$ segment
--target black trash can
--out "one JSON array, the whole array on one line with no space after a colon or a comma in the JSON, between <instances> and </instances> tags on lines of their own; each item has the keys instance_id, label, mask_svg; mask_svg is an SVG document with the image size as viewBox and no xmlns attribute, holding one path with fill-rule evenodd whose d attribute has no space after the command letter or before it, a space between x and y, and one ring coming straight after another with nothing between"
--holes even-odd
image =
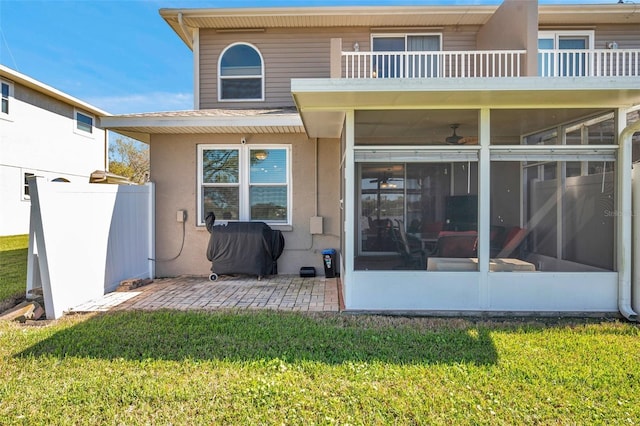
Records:
<instances>
[{"instance_id":1,"label":"black trash can","mask_svg":"<svg viewBox=\"0 0 640 426\"><path fill-rule=\"evenodd\" d=\"M326 249L322 251L322 252L325 277L332 278L336 277L336 249Z\"/></svg>"}]
</instances>

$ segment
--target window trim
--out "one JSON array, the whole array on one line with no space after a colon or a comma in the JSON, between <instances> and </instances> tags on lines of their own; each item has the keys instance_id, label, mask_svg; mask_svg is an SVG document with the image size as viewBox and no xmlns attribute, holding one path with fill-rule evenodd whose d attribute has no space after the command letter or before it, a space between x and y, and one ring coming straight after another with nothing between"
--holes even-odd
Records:
<instances>
[{"instance_id":1,"label":"window trim","mask_svg":"<svg viewBox=\"0 0 640 426\"><path fill-rule=\"evenodd\" d=\"M218 58L217 71L217 82L218 102L258 102L265 101L265 63L264 58L260 50L253 44L245 42L237 42L229 45L223 49ZM221 67L222 59L228 50L238 45L242 45L250 47L259 55L261 62L261 69L259 77L261 82L261 94L260 98L242 99L226 99L222 97L222 80L229 78L243 79L246 78L258 78L257 76L241 76L223 77L221 74Z\"/></svg>"},{"instance_id":2,"label":"window trim","mask_svg":"<svg viewBox=\"0 0 640 426\"><path fill-rule=\"evenodd\" d=\"M94 115L81 110L75 109L74 107L74 118L73 122L74 128L74 133L84 136L89 137L94 137L95 121L95 117ZM87 117L91 119L91 131L84 130L78 127L79 122L78 117L80 115Z\"/></svg>"},{"instance_id":3,"label":"window trim","mask_svg":"<svg viewBox=\"0 0 640 426\"><path fill-rule=\"evenodd\" d=\"M410 67L407 65L408 57L406 54L417 51L408 50L408 41L409 37L438 37L438 49L432 52L443 52L443 32L415 32L417 33L410 32L406 33L372 33L370 36L370 40L371 52L373 53L370 66L372 70L376 69L377 74L377 66L374 65L376 53L392 53L394 52L374 51L374 40L377 38L388 38L403 39L404 43L404 51L398 51L396 52L405 54L404 61L400 66L402 78L406 78L407 70ZM442 74L443 62L440 56L436 56L437 64L432 68L436 75L429 75L429 77L436 77Z\"/></svg>"},{"instance_id":4,"label":"window trim","mask_svg":"<svg viewBox=\"0 0 640 426\"><path fill-rule=\"evenodd\" d=\"M2 110L0 106L0 118L5 119L9 119L12 115L12 111L13 107L12 107L14 96L14 84L10 81L4 79L0 79L0 84L8 86L8 94L7 98L8 110L5 114ZM5 98L1 96L1 91L0 90L0 97Z\"/></svg>"},{"instance_id":5,"label":"window trim","mask_svg":"<svg viewBox=\"0 0 640 426\"><path fill-rule=\"evenodd\" d=\"M27 194L28 184L26 181L27 177L32 177L36 176L35 170L23 169L21 171L21 184L20 199L23 201L30 201L30 194Z\"/></svg>"},{"instance_id":6,"label":"window trim","mask_svg":"<svg viewBox=\"0 0 640 426\"><path fill-rule=\"evenodd\" d=\"M427 32L423 33L419 32L415 33L409 32L411 33L372 33L370 36L370 45L373 52L373 42L374 38L403 38L405 47L404 52L412 52L407 49L407 41L408 37L415 36L437 36L439 39L439 48L437 51L439 52L443 50L443 32Z\"/></svg>"},{"instance_id":7,"label":"window trim","mask_svg":"<svg viewBox=\"0 0 640 426\"><path fill-rule=\"evenodd\" d=\"M585 37L587 40L587 45L584 50L593 50L595 41L595 30L539 30L538 33L538 41L542 38L553 38L554 42L554 46L552 50L558 50L559 48L558 43L561 37L572 36L581 37ZM538 50L551 50L549 49L542 49L538 48Z\"/></svg>"},{"instance_id":8,"label":"window trim","mask_svg":"<svg viewBox=\"0 0 640 426\"><path fill-rule=\"evenodd\" d=\"M250 154L252 150L284 149L286 152L286 170L285 172L286 180L285 184L278 184L287 188L287 218L285 222L264 222L272 226L292 226L292 191L292 160L291 155L292 149L290 144L244 144L240 145L228 144L197 144L197 207L197 226L205 226L203 206L202 188L206 186L237 186L239 189L239 221L250 221L250 209L251 209L249 196L252 185L250 181ZM238 150L239 184L205 184L203 181L203 151L208 149L231 150ZM216 218L216 222L228 222L220 218Z\"/></svg>"},{"instance_id":9,"label":"window trim","mask_svg":"<svg viewBox=\"0 0 640 426\"><path fill-rule=\"evenodd\" d=\"M537 38L538 66L537 74L544 76L551 70L554 74L563 69L561 55L559 51L564 50L559 48L560 40L564 37L586 38L586 45L584 49L565 49L570 51L576 50L593 51L595 43L595 30L552 30L539 30ZM591 75L592 71L591 67L593 64L589 65L589 61L585 57L583 67L579 67L580 75ZM541 39L553 39L553 46L551 49L545 48L540 48L539 45ZM554 52L552 58L542 61L546 56L541 52ZM574 57L570 52L570 59ZM568 72L565 68L563 72Z\"/></svg>"}]
</instances>

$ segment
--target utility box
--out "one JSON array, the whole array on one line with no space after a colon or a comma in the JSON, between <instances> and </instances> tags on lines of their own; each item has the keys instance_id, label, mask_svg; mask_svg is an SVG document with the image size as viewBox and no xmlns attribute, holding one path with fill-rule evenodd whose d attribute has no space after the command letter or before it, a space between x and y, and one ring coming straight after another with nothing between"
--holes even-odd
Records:
<instances>
[{"instance_id":1,"label":"utility box","mask_svg":"<svg viewBox=\"0 0 640 426\"><path fill-rule=\"evenodd\" d=\"M310 233L313 234L323 234L323 217L317 216L315 216L310 218Z\"/></svg>"}]
</instances>

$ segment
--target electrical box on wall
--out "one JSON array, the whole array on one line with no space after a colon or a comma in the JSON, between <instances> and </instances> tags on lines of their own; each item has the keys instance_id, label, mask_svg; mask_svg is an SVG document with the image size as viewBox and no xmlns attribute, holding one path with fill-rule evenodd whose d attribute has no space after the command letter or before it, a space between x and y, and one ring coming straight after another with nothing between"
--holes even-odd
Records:
<instances>
[{"instance_id":1,"label":"electrical box on wall","mask_svg":"<svg viewBox=\"0 0 640 426\"><path fill-rule=\"evenodd\" d=\"M310 218L310 233L313 234L323 234L323 217L317 216Z\"/></svg>"},{"instance_id":2,"label":"electrical box on wall","mask_svg":"<svg viewBox=\"0 0 640 426\"><path fill-rule=\"evenodd\" d=\"M185 222L186 218L186 211L184 210L178 210L177 213L177 217L176 215L177 222L181 222L179 223Z\"/></svg>"}]
</instances>

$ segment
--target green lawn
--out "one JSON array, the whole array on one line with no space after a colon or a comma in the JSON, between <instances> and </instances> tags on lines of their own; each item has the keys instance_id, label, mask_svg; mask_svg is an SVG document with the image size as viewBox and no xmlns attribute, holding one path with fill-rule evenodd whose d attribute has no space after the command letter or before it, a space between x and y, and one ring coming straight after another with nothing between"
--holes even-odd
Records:
<instances>
[{"instance_id":1,"label":"green lawn","mask_svg":"<svg viewBox=\"0 0 640 426\"><path fill-rule=\"evenodd\" d=\"M611 320L484 320L412 318L334 314L309 315L267 311L221 311L213 313L164 311L69 316L59 320L28 323L0 322L0 425L47 424L117 424L254 425L258 424L343 425L399 424L492 425L569 424L640 425L640 330L637 325ZM26 236L0 238L0 299L24 292L26 268Z\"/></svg>"},{"instance_id":2,"label":"green lawn","mask_svg":"<svg viewBox=\"0 0 640 426\"><path fill-rule=\"evenodd\" d=\"M28 235L19 235L15 236L10 236L0 237L0 302L15 296L24 296L26 289L27 254L28 244Z\"/></svg>"},{"instance_id":3,"label":"green lawn","mask_svg":"<svg viewBox=\"0 0 640 426\"><path fill-rule=\"evenodd\" d=\"M151 313L121 312L99 315L72 316L38 326L4 322L0 324L0 424L221 424L350 424L354 425L387 424L571 424L631 425L640 423L640 331L636 325L616 321L558 320L553 323L529 320L496 321L360 316L341 314L310 315L264 311L219 312L211 313L164 311Z\"/></svg>"}]
</instances>

